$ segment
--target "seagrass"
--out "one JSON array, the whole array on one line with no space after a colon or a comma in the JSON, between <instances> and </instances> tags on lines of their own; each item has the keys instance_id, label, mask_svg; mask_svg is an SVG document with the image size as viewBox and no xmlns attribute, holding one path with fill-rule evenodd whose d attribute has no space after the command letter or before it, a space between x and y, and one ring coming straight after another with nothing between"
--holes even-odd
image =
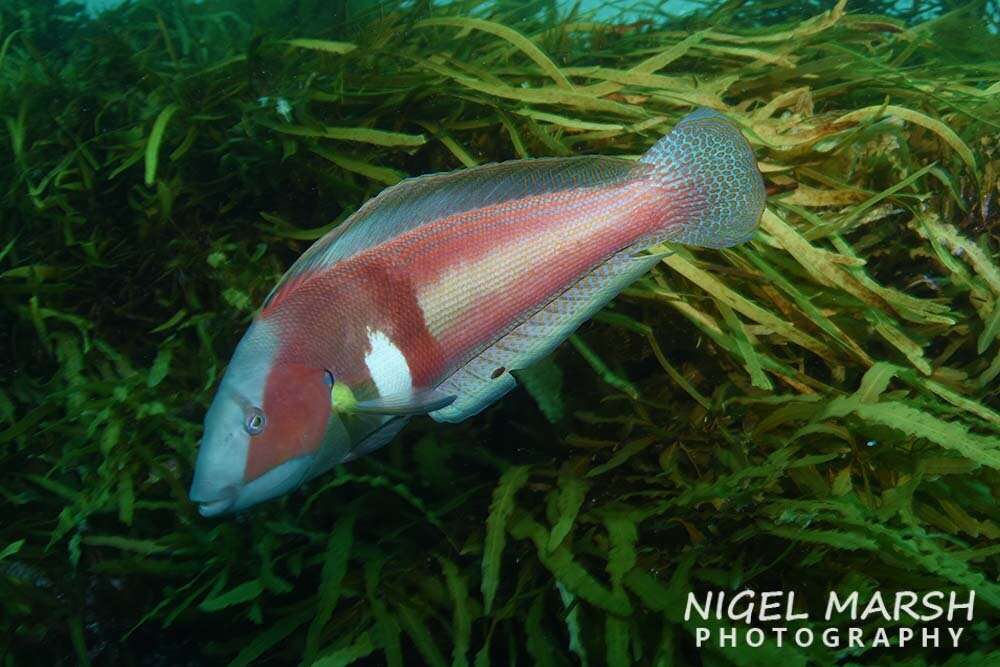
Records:
<instances>
[{"instance_id":1,"label":"seagrass","mask_svg":"<svg viewBox=\"0 0 1000 667\"><path fill-rule=\"evenodd\" d=\"M0 358L0 650L9 664L142 664L140 658L174 664L486 664L981 665L994 661L1000 599L1000 391L1000 73L997 11L989 2L927 4L912 16L890 12L892 2L715 4L680 20L650 2L641 18L597 19L552 2L356 3L136 2L87 21L53 0L9 0L0 11L0 252L3 352ZM242 330L280 275L308 245L385 187L409 176L516 158L589 153L637 157L694 106L712 107L738 122L757 153L770 198L754 240L725 252L680 247L558 350L499 405L457 426L415 419L392 446L322 477L297 494L231 520L202 520L186 496L206 405ZM957 651L698 647L682 610L688 590L797 590L806 604L820 604L828 590L977 590L976 616Z\"/></svg>"}]
</instances>

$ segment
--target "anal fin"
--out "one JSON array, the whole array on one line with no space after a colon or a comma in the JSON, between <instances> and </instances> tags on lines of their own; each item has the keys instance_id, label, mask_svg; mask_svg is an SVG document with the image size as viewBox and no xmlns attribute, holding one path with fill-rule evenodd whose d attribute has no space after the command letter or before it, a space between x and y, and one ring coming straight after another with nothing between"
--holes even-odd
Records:
<instances>
[{"instance_id":1,"label":"anal fin","mask_svg":"<svg viewBox=\"0 0 1000 667\"><path fill-rule=\"evenodd\" d=\"M527 368L549 353L626 287L637 280L659 262L666 254L634 256L629 250L613 257L585 276L536 313L475 357L437 387L439 393L458 397L450 405L429 413L438 422L459 422L481 411L515 387L517 383L509 371Z\"/></svg>"},{"instance_id":2,"label":"anal fin","mask_svg":"<svg viewBox=\"0 0 1000 667\"><path fill-rule=\"evenodd\" d=\"M409 421L409 417L395 417L386 422L366 438L351 449L348 455L344 458L342 462L353 460L364 456L384 446L394 439L403 428Z\"/></svg>"}]
</instances>

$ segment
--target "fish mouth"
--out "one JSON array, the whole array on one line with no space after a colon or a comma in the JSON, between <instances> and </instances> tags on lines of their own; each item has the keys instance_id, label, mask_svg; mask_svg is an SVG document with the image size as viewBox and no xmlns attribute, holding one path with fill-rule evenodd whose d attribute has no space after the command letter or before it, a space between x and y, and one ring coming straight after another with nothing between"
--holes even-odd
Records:
<instances>
[{"instance_id":1,"label":"fish mouth","mask_svg":"<svg viewBox=\"0 0 1000 667\"><path fill-rule=\"evenodd\" d=\"M235 505L239 496L239 489L231 486L221 490L221 493L207 493L202 489L197 488L195 483L189 493L189 497L191 501L198 504L199 513L203 516L208 517L219 515L231 510Z\"/></svg>"},{"instance_id":2,"label":"fish mouth","mask_svg":"<svg viewBox=\"0 0 1000 667\"><path fill-rule=\"evenodd\" d=\"M281 496L295 489L304 481L315 458L312 454L288 460L253 480L220 488L211 485L197 475L189 493L190 500L199 505L199 512L204 518L243 511L264 501Z\"/></svg>"},{"instance_id":3,"label":"fish mouth","mask_svg":"<svg viewBox=\"0 0 1000 667\"><path fill-rule=\"evenodd\" d=\"M200 514L204 517L210 517L222 514L230 510L236 502L236 495L219 500L203 502L198 503L198 509Z\"/></svg>"}]
</instances>

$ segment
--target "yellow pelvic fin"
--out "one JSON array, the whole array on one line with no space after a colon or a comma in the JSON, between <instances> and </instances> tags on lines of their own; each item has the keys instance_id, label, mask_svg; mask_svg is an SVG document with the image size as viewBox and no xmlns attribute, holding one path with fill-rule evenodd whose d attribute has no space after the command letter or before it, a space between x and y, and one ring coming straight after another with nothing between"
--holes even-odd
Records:
<instances>
[{"instance_id":1,"label":"yellow pelvic fin","mask_svg":"<svg viewBox=\"0 0 1000 667\"><path fill-rule=\"evenodd\" d=\"M344 413L349 412L353 412L357 406L358 402L352 391L348 385L342 382L336 382L332 385L330 394L331 404L331 409L335 412Z\"/></svg>"}]
</instances>

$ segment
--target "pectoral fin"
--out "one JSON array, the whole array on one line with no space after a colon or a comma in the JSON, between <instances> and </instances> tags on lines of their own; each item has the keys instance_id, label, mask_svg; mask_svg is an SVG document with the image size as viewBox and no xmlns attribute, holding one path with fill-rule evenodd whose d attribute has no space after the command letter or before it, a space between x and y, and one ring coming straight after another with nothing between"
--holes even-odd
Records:
<instances>
[{"instance_id":1,"label":"pectoral fin","mask_svg":"<svg viewBox=\"0 0 1000 667\"><path fill-rule=\"evenodd\" d=\"M448 406L456 399L456 395L451 395L432 389L389 395L357 402L353 407L354 412L371 414L394 415L406 415L425 414Z\"/></svg>"}]
</instances>

